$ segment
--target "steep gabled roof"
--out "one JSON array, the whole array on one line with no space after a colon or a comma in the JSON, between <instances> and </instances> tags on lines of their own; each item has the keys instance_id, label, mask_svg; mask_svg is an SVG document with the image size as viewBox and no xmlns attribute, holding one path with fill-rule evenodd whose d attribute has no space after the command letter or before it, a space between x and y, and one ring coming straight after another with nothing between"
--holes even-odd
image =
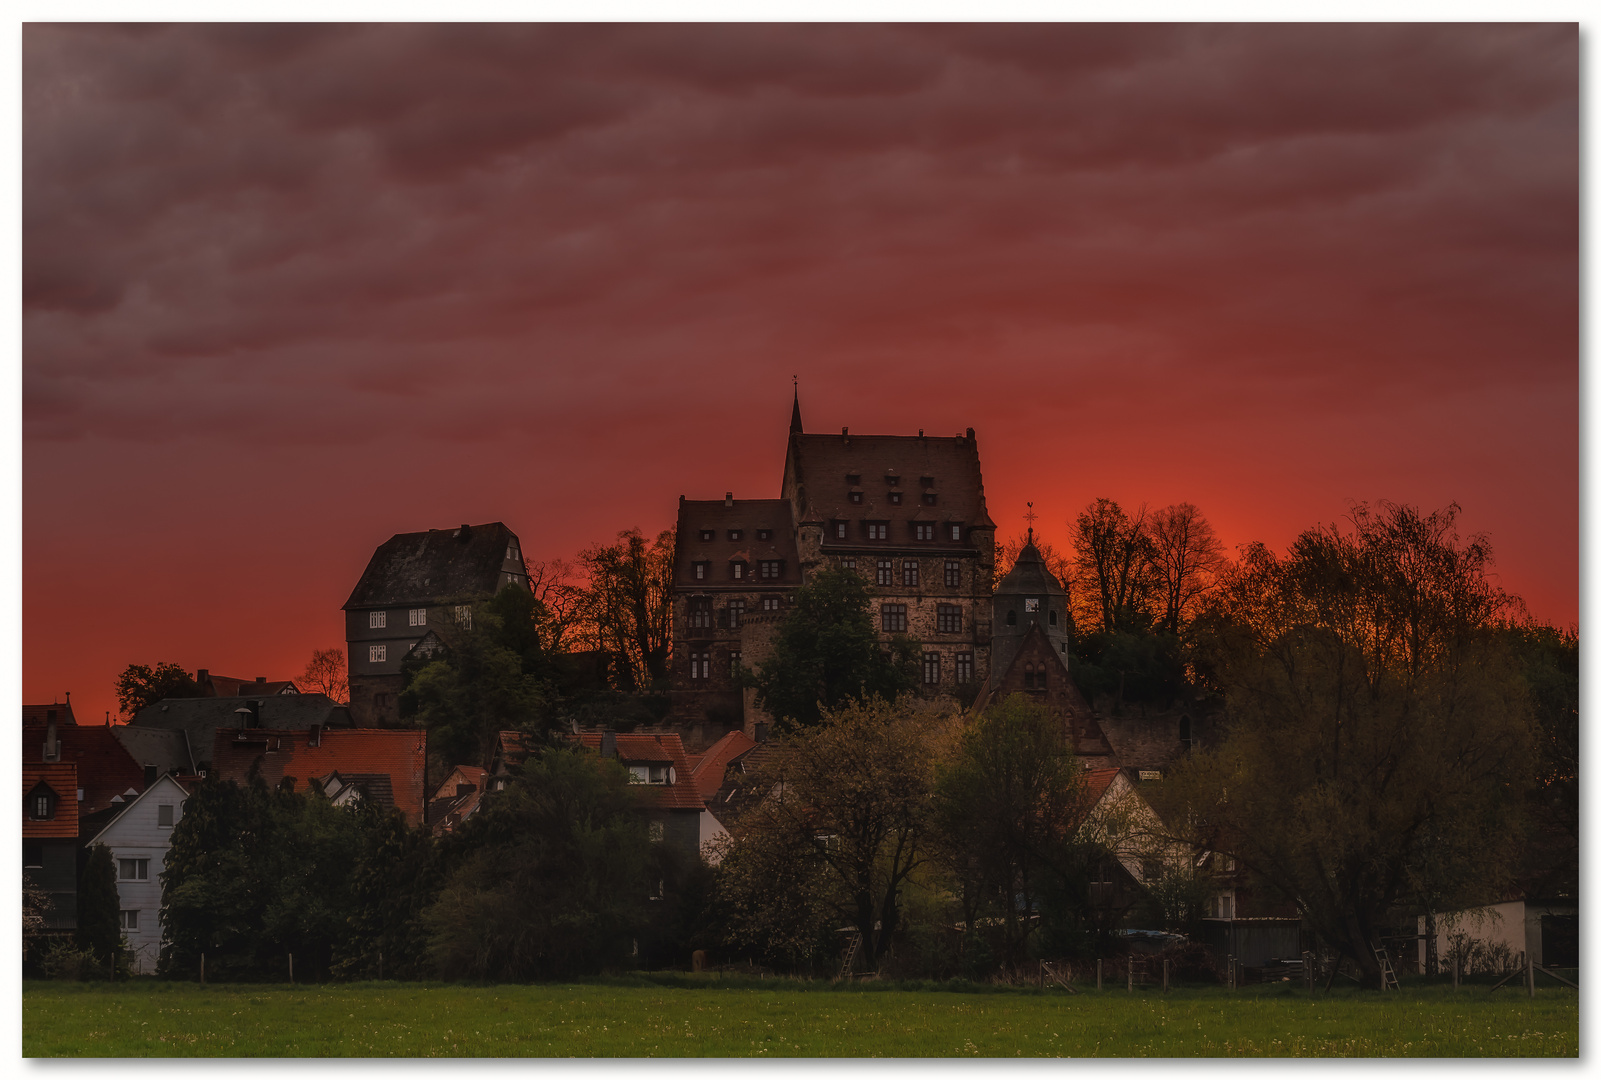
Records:
<instances>
[{"instance_id":1,"label":"steep gabled roof","mask_svg":"<svg viewBox=\"0 0 1601 1080\"><path fill-rule=\"evenodd\" d=\"M63 703L54 703L22 706L23 720L25 724L35 723L46 724L51 719L55 719L58 724L77 724L69 702Z\"/></svg>"},{"instance_id":2,"label":"steep gabled roof","mask_svg":"<svg viewBox=\"0 0 1601 1080\"><path fill-rule=\"evenodd\" d=\"M340 729L320 731L316 745L310 744L310 732L303 730L220 729L215 733L212 751L212 770L222 779L246 784L254 767L268 786L275 787L286 777L293 777L295 790L305 790L313 778L321 779L337 771L342 777L381 774L390 778L391 804L404 813L409 824L422 824L424 817L424 777L427 733L419 730L381 729Z\"/></svg>"},{"instance_id":3,"label":"steep gabled roof","mask_svg":"<svg viewBox=\"0 0 1601 1080\"><path fill-rule=\"evenodd\" d=\"M112 798L132 788L137 792L144 789L144 771L118 740L111 727L57 724L57 737L61 745L60 761L73 763L77 768L77 787L84 789L84 798L77 811L82 814L92 814L110 807ZM24 763L41 763L48 724L24 724L22 749Z\"/></svg>"},{"instance_id":4,"label":"steep gabled roof","mask_svg":"<svg viewBox=\"0 0 1601 1080\"><path fill-rule=\"evenodd\" d=\"M953 437L791 433L785 472L785 497L794 497L800 522L871 519L891 522L891 539L899 541L924 505L922 495L926 490L937 496L933 509L943 520L964 523L970 528L995 528L987 512L976 439L971 428L966 434ZM899 478L895 488L905 493L899 506L888 502L889 475ZM853 504L848 497L853 487L860 487L864 501ZM859 476L859 484L848 482L851 475ZM825 534L825 548L831 539Z\"/></svg>"},{"instance_id":5,"label":"steep gabled roof","mask_svg":"<svg viewBox=\"0 0 1601 1080\"><path fill-rule=\"evenodd\" d=\"M192 792L191 787L187 786L171 776L163 776L137 796L129 800L95 835L88 844L104 843L110 846L114 838L113 832L119 823L127 819L128 812L148 797L157 798L162 791L174 794L182 803Z\"/></svg>"},{"instance_id":6,"label":"steep gabled roof","mask_svg":"<svg viewBox=\"0 0 1601 1080\"><path fill-rule=\"evenodd\" d=\"M708 749L692 766L692 773L697 789L708 803L716 796L724 781L728 765L760 745L740 728L728 732Z\"/></svg>"},{"instance_id":7,"label":"steep gabled roof","mask_svg":"<svg viewBox=\"0 0 1601 1080\"><path fill-rule=\"evenodd\" d=\"M214 744L215 731L243 727L238 710L256 704L256 723L265 730L309 729L314 726L348 729L355 725L349 711L320 692L227 698L169 698L141 710L131 721L133 726L185 731L197 765L207 760Z\"/></svg>"},{"instance_id":8,"label":"steep gabled roof","mask_svg":"<svg viewBox=\"0 0 1601 1080\"><path fill-rule=\"evenodd\" d=\"M705 805L695 784L680 736L672 733L656 734L619 734L615 736L617 759L622 764L671 764L676 774L675 782L668 784L637 785L635 789L644 805L657 809L705 810ZM582 732L575 738L585 749L601 752L604 736L603 732Z\"/></svg>"},{"instance_id":9,"label":"steep gabled roof","mask_svg":"<svg viewBox=\"0 0 1601 1080\"><path fill-rule=\"evenodd\" d=\"M22 767L23 821L23 838L28 839L47 839L76 838L79 830L79 806L76 796L78 786L76 766L70 762L52 763L24 762ZM41 783L49 787L57 798L54 818L43 820L30 819L27 798Z\"/></svg>"},{"instance_id":10,"label":"steep gabled roof","mask_svg":"<svg viewBox=\"0 0 1601 1080\"><path fill-rule=\"evenodd\" d=\"M140 767L155 766L159 776L170 772L193 774L197 768L184 730L134 726L122 724L109 729Z\"/></svg>"},{"instance_id":11,"label":"steep gabled roof","mask_svg":"<svg viewBox=\"0 0 1601 1080\"><path fill-rule=\"evenodd\" d=\"M675 587L686 589L720 586L744 590L799 585L801 578L791 504L785 499L698 500L680 499L677 525L674 574ZM771 560L783 562L779 579L759 578L757 563ZM745 577L739 581L731 577L730 563L738 558L746 563ZM693 563L711 562L710 577L696 580L693 575ZM741 530L739 541L729 539L730 530ZM771 532L767 540L758 539L759 529ZM703 530L713 533L711 540L701 540Z\"/></svg>"},{"instance_id":12,"label":"steep gabled roof","mask_svg":"<svg viewBox=\"0 0 1601 1080\"><path fill-rule=\"evenodd\" d=\"M215 697L261 696L288 693L298 693L299 689L293 680L268 681L264 677L255 679L244 679L218 675L202 669L198 671L196 681L200 691L198 696Z\"/></svg>"},{"instance_id":13,"label":"steep gabled roof","mask_svg":"<svg viewBox=\"0 0 1601 1080\"><path fill-rule=\"evenodd\" d=\"M1061 583L1048 568L1032 540L1032 529L1030 537L1020 552L1012 568L994 588L995 594L1020 594L1065 596L1066 591Z\"/></svg>"},{"instance_id":14,"label":"steep gabled roof","mask_svg":"<svg viewBox=\"0 0 1601 1080\"><path fill-rule=\"evenodd\" d=\"M344 608L353 609L470 602L492 598L503 584L507 573L519 575L524 588L528 583L527 571L516 535L500 521L482 525L397 534L378 547ZM516 559L507 559L510 548L516 548Z\"/></svg>"},{"instance_id":15,"label":"steep gabled roof","mask_svg":"<svg viewBox=\"0 0 1601 1080\"><path fill-rule=\"evenodd\" d=\"M428 804L426 819L437 835L450 829L472 815L476 810L485 792L488 779L487 770L471 766L456 766L437 789ZM472 784L474 789L458 795L456 788L463 784Z\"/></svg>"}]
</instances>

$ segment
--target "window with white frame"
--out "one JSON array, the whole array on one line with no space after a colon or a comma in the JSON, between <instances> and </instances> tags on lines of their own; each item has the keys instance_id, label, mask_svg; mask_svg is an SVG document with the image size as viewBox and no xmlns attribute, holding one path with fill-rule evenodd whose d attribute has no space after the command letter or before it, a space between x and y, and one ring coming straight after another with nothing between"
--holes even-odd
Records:
<instances>
[{"instance_id":1,"label":"window with white frame","mask_svg":"<svg viewBox=\"0 0 1601 1080\"><path fill-rule=\"evenodd\" d=\"M715 538L715 531L710 529L703 529L699 531L699 539L704 542L711 541Z\"/></svg>"},{"instance_id":2,"label":"window with white frame","mask_svg":"<svg viewBox=\"0 0 1601 1080\"><path fill-rule=\"evenodd\" d=\"M834 524L834 537L839 540L847 539L847 523L843 521L836 521Z\"/></svg>"},{"instance_id":3,"label":"window with white frame","mask_svg":"<svg viewBox=\"0 0 1601 1080\"><path fill-rule=\"evenodd\" d=\"M729 658L730 674L731 678L738 676L741 667L742 653L740 650L730 650L728 654Z\"/></svg>"},{"instance_id":4,"label":"window with white frame","mask_svg":"<svg viewBox=\"0 0 1601 1080\"><path fill-rule=\"evenodd\" d=\"M773 596L762 597L762 610L766 612L777 612L780 608L780 598Z\"/></svg>"},{"instance_id":5,"label":"window with white frame","mask_svg":"<svg viewBox=\"0 0 1601 1080\"><path fill-rule=\"evenodd\" d=\"M931 523L916 523L914 527L915 531L915 539L919 541L932 541L934 537L934 525Z\"/></svg>"},{"instance_id":6,"label":"window with white frame","mask_svg":"<svg viewBox=\"0 0 1601 1080\"><path fill-rule=\"evenodd\" d=\"M941 604L937 606L937 631L943 633L960 633L962 629L962 609L959 605Z\"/></svg>"},{"instance_id":7,"label":"window with white frame","mask_svg":"<svg viewBox=\"0 0 1601 1080\"><path fill-rule=\"evenodd\" d=\"M373 611L369 613L369 628L385 628L387 620L387 611Z\"/></svg>"},{"instance_id":8,"label":"window with white frame","mask_svg":"<svg viewBox=\"0 0 1601 1080\"><path fill-rule=\"evenodd\" d=\"M768 529L757 529L757 537L758 541L770 541L772 537L772 530Z\"/></svg>"},{"instance_id":9,"label":"window with white frame","mask_svg":"<svg viewBox=\"0 0 1601 1080\"><path fill-rule=\"evenodd\" d=\"M888 586L893 584L893 573L894 565L892 559L878 559L876 570L876 583L881 586Z\"/></svg>"},{"instance_id":10,"label":"window with white frame","mask_svg":"<svg viewBox=\"0 0 1601 1080\"><path fill-rule=\"evenodd\" d=\"M887 523L868 523L868 538L871 540L883 540L887 539Z\"/></svg>"},{"instance_id":11,"label":"window with white frame","mask_svg":"<svg viewBox=\"0 0 1601 1080\"><path fill-rule=\"evenodd\" d=\"M839 564L841 568L852 570L857 569L857 560L853 557L847 557L840 560Z\"/></svg>"},{"instance_id":12,"label":"window with white frame","mask_svg":"<svg viewBox=\"0 0 1601 1080\"><path fill-rule=\"evenodd\" d=\"M119 880L130 881L141 881L148 880L149 858L121 858L119 862Z\"/></svg>"},{"instance_id":13,"label":"window with white frame","mask_svg":"<svg viewBox=\"0 0 1601 1080\"><path fill-rule=\"evenodd\" d=\"M387 661L387 645L371 645L369 648L369 663L382 663Z\"/></svg>"},{"instance_id":14,"label":"window with white frame","mask_svg":"<svg viewBox=\"0 0 1601 1080\"><path fill-rule=\"evenodd\" d=\"M709 679L709 652L690 652L690 679L697 681Z\"/></svg>"},{"instance_id":15,"label":"window with white frame","mask_svg":"<svg viewBox=\"0 0 1601 1080\"><path fill-rule=\"evenodd\" d=\"M690 597L689 604L690 626L695 629L711 629L713 618L710 597Z\"/></svg>"},{"instance_id":16,"label":"window with white frame","mask_svg":"<svg viewBox=\"0 0 1601 1080\"><path fill-rule=\"evenodd\" d=\"M919 585L920 577L920 563L914 560L906 560L903 564L903 584L908 587L915 587Z\"/></svg>"},{"instance_id":17,"label":"window with white frame","mask_svg":"<svg viewBox=\"0 0 1601 1080\"><path fill-rule=\"evenodd\" d=\"M426 626L426 608L414 608L408 611L409 626Z\"/></svg>"},{"instance_id":18,"label":"window with white frame","mask_svg":"<svg viewBox=\"0 0 1601 1080\"><path fill-rule=\"evenodd\" d=\"M953 588L960 587L961 581L961 563L957 560L946 560L944 570L945 586Z\"/></svg>"},{"instance_id":19,"label":"window with white frame","mask_svg":"<svg viewBox=\"0 0 1601 1080\"><path fill-rule=\"evenodd\" d=\"M139 910L125 910L119 911L119 925L122 930L139 930Z\"/></svg>"},{"instance_id":20,"label":"window with white frame","mask_svg":"<svg viewBox=\"0 0 1601 1080\"><path fill-rule=\"evenodd\" d=\"M759 564L761 579L773 580L781 577L782 567L782 560L761 560Z\"/></svg>"},{"instance_id":21,"label":"window with white frame","mask_svg":"<svg viewBox=\"0 0 1601 1080\"><path fill-rule=\"evenodd\" d=\"M950 524L950 541L960 541L961 537L961 525L957 524Z\"/></svg>"},{"instance_id":22,"label":"window with white frame","mask_svg":"<svg viewBox=\"0 0 1601 1080\"><path fill-rule=\"evenodd\" d=\"M733 542L738 542L742 541L743 535L743 530L739 529L730 529L728 532L728 539Z\"/></svg>"},{"instance_id":23,"label":"window with white frame","mask_svg":"<svg viewBox=\"0 0 1601 1080\"><path fill-rule=\"evenodd\" d=\"M896 505L900 505L902 502L902 492L895 490L888 492L888 499L891 504Z\"/></svg>"},{"instance_id":24,"label":"window with white frame","mask_svg":"<svg viewBox=\"0 0 1601 1080\"><path fill-rule=\"evenodd\" d=\"M745 576L745 572L747 564L743 561L739 560L735 560L730 563L731 571L731 575L734 580L744 580Z\"/></svg>"},{"instance_id":25,"label":"window with white frame","mask_svg":"<svg viewBox=\"0 0 1601 1080\"><path fill-rule=\"evenodd\" d=\"M740 629L745 607L745 600L741 598L734 598L728 602L728 629Z\"/></svg>"},{"instance_id":26,"label":"window with white frame","mask_svg":"<svg viewBox=\"0 0 1601 1080\"><path fill-rule=\"evenodd\" d=\"M692 565L693 576L695 580L705 580L709 575L709 571L710 563L706 561L696 561Z\"/></svg>"},{"instance_id":27,"label":"window with white frame","mask_svg":"<svg viewBox=\"0 0 1601 1080\"><path fill-rule=\"evenodd\" d=\"M940 655L936 653L924 653L923 658L923 681L925 685L938 685L940 681Z\"/></svg>"}]
</instances>

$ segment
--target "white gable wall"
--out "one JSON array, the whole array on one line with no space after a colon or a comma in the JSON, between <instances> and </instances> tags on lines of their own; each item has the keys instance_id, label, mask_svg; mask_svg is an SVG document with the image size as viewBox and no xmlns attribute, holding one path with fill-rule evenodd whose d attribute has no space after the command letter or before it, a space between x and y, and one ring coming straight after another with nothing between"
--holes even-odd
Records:
<instances>
[{"instance_id":1,"label":"white gable wall","mask_svg":"<svg viewBox=\"0 0 1601 1080\"><path fill-rule=\"evenodd\" d=\"M106 845L111 851L114 865L119 868L118 891L121 911L138 911L138 927L123 932L132 954L132 970L137 974L154 974L159 956L162 936L160 914L162 897L159 877L171 842L172 826L158 825L161 806L171 806L174 826L180 818L187 792L168 776L163 776L135 800L90 842ZM149 859L148 874L146 880L123 880L120 876L121 859Z\"/></svg>"}]
</instances>

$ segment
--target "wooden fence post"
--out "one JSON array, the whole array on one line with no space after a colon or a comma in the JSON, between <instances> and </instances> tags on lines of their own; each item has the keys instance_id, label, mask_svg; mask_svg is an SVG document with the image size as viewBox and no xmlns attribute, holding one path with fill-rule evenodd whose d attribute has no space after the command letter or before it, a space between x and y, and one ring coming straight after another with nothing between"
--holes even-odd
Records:
<instances>
[{"instance_id":1,"label":"wooden fence post","mask_svg":"<svg viewBox=\"0 0 1601 1080\"><path fill-rule=\"evenodd\" d=\"M288 963L289 981L292 985L294 981L293 974L293 953L288 953Z\"/></svg>"},{"instance_id":2,"label":"wooden fence post","mask_svg":"<svg viewBox=\"0 0 1601 1080\"><path fill-rule=\"evenodd\" d=\"M1532 952L1526 949L1527 961L1526 959L1527 982L1528 993L1530 998L1535 997L1535 974L1534 963L1532 959Z\"/></svg>"},{"instance_id":3,"label":"wooden fence post","mask_svg":"<svg viewBox=\"0 0 1601 1080\"><path fill-rule=\"evenodd\" d=\"M379 981L383 981L383 954L381 950L378 953L378 977Z\"/></svg>"},{"instance_id":4,"label":"wooden fence post","mask_svg":"<svg viewBox=\"0 0 1601 1080\"><path fill-rule=\"evenodd\" d=\"M1169 959L1163 958L1163 992L1166 993L1169 989Z\"/></svg>"},{"instance_id":5,"label":"wooden fence post","mask_svg":"<svg viewBox=\"0 0 1601 1080\"><path fill-rule=\"evenodd\" d=\"M200 955L200 983L203 987L205 984L205 955L203 951Z\"/></svg>"},{"instance_id":6,"label":"wooden fence post","mask_svg":"<svg viewBox=\"0 0 1601 1080\"><path fill-rule=\"evenodd\" d=\"M1127 959L1127 987L1129 992L1132 993L1134 988L1134 967L1132 955Z\"/></svg>"},{"instance_id":7,"label":"wooden fence post","mask_svg":"<svg viewBox=\"0 0 1601 1080\"><path fill-rule=\"evenodd\" d=\"M1097 980L1097 990L1100 991L1103 987L1103 962L1101 958L1097 958L1096 966Z\"/></svg>"},{"instance_id":8,"label":"wooden fence post","mask_svg":"<svg viewBox=\"0 0 1601 1080\"><path fill-rule=\"evenodd\" d=\"M1460 983L1460 949L1453 949L1452 960L1453 990L1459 989Z\"/></svg>"}]
</instances>

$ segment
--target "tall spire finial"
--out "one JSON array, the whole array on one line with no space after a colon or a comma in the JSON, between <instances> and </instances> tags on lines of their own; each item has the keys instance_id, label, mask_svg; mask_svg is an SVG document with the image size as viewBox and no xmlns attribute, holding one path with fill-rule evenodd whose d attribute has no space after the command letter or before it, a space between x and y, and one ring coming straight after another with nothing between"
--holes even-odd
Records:
<instances>
[{"instance_id":1,"label":"tall spire finial","mask_svg":"<svg viewBox=\"0 0 1601 1080\"><path fill-rule=\"evenodd\" d=\"M1029 523L1027 534L1027 543L1032 544L1032 537L1033 531L1032 524L1036 520L1038 515L1033 511L1033 505L1030 500L1027 504L1027 510L1024 516Z\"/></svg>"},{"instance_id":2,"label":"tall spire finial","mask_svg":"<svg viewBox=\"0 0 1601 1080\"><path fill-rule=\"evenodd\" d=\"M792 410L792 416L789 429L791 434L798 434L803 433L803 429L798 399L798 375L792 376L794 387L794 400Z\"/></svg>"}]
</instances>

